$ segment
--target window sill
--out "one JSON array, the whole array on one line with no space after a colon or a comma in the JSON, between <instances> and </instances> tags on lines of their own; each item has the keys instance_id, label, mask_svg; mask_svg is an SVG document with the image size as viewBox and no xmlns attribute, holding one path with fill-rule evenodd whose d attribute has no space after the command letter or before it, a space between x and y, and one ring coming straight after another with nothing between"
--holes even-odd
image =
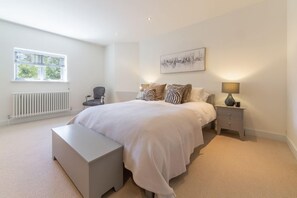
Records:
<instances>
[{"instance_id":1,"label":"window sill","mask_svg":"<svg viewBox=\"0 0 297 198\"><path fill-rule=\"evenodd\" d=\"M69 83L69 81L36 81L22 80L11 80L12 83Z\"/></svg>"}]
</instances>

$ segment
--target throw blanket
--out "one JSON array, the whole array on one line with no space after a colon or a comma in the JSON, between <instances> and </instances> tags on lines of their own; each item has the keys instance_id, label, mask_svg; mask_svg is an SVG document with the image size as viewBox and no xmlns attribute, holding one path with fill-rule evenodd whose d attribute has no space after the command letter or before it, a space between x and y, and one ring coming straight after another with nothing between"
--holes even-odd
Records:
<instances>
[{"instance_id":1,"label":"throw blanket","mask_svg":"<svg viewBox=\"0 0 297 198\"><path fill-rule=\"evenodd\" d=\"M169 179L177 176L186 171L186 166L190 161L190 156L196 146L203 144L203 139L201 123L197 113L187 108L183 108L182 105L174 105L160 101L148 102L137 100L127 102L110 104L87 108L76 116L71 122L80 124L110 138L124 146L123 158L125 167L133 173L133 178L137 185L152 192L156 193L158 197L175 197L174 191L169 185Z\"/></svg>"}]
</instances>

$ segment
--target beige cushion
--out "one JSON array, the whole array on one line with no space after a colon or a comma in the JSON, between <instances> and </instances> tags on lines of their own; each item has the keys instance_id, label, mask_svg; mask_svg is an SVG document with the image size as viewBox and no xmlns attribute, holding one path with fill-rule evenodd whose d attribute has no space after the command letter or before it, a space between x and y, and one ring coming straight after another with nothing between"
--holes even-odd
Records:
<instances>
[{"instance_id":1,"label":"beige cushion","mask_svg":"<svg viewBox=\"0 0 297 198\"><path fill-rule=\"evenodd\" d=\"M155 89L156 91L156 96L155 100L163 100L164 98L164 92L166 85L167 84L157 84L153 83L147 88L150 89Z\"/></svg>"}]
</instances>

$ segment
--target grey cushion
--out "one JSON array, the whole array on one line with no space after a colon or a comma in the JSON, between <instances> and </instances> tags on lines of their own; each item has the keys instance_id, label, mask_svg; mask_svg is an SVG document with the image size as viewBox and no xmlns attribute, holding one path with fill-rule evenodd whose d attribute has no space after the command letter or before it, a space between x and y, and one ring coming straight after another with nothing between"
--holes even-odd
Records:
<instances>
[{"instance_id":1,"label":"grey cushion","mask_svg":"<svg viewBox=\"0 0 297 198\"><path fill-rule=\"evenodd\" d=\"M191 92L192 88L192 85L190 84L183 85L173 84L173 86L182 87L184 87L185 90L184 91L181 103L185 103L190 101Z\"/></svg>"},{"instance_id":2,"label":"grey cushion","mask_svg":"<svg viewBox=\"0 0 297 198\"><path fill-rule=\"evenodd\" d=\"M165 102L171 103L174 104L180 104L182 100L183 95L185 88L184 86L181 87L172 85L168 85L167 88L166 96L165 98Z\"/></svg>"},{"instance_id":3,"label":"grey cushion","mask_svg":"<svg viewBox=\"0 0 297 198\"><path fill-rule=\"evenodd\" d=\"M148 89L144 90L143 96L143 100L150 101L154 101L156 98L156 89Z\"/></svg>"}]
</instances>

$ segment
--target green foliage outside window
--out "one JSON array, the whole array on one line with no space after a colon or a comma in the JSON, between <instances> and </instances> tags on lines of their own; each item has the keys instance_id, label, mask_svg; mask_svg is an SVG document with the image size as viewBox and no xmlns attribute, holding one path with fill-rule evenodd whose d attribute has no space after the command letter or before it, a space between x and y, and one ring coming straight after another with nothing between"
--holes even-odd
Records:
<instances>
[{"instance_id":1,"label":"green foliage outside window","mask_svg":"<svg viewBox=\"0 0 297 198\"><path fill-rule=\"evenodd\" d=\"M51 67L47 66L46 69L46 79L55 80L60 80L61 78L61 68L59 67Z\"/></svg>"},{"instance_id":2,"label":"green foliage outside window","mask_svg":"<svg viewBox=\"0 0 297 198\"><path fill-rule=\"evenodd\" d=\"M20 64L18 67L18 77L24 79L37 79L38 77L38 68L33 66L24 64Z\"/></svg>"},{"instance_id":3,"label":"green foliage outside window","mask_svg":"<svg viewBox=\"0 0 297 198\"><path fill-rule=\"evenodd\" d=\"M43 56L43 64L48 65L55 66L59 66L60 64L60 58L45 56Z\"/></svg>"}]
</instances>

